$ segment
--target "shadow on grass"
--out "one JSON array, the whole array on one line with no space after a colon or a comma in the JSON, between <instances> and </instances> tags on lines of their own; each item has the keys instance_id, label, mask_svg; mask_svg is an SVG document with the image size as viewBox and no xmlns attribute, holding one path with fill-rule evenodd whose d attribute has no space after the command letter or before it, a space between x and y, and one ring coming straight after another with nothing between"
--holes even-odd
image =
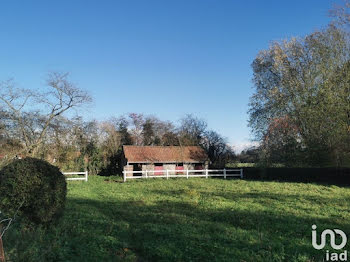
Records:
<instances>
[{"instance_id":1,"label":"shadow on grass","mask_svg":"<svg viewBox=\"0 0 350 262\"><path fill-rule=\"evenodd\" d=\"M311 225L317 221L319 228L334 223L329 219L319 219L315 220L311 217L297 217L272 211L268 212L251 210L216 208L210 209L201 205L201 201L191 203L171 201L158 201L151 204L144 200L134 201L98 201L75 198L70 198L67 203L65 215L59 224L48 230L39 228L34 232L23 232L14 229L5 237L5 248L13 261L169 261L321 261L323 253L312 248L311 243ZM350 232L349 224L332 224ZM218 195L236 200L237 196L223 193ZM256 198L271 197L267 194L266 196L249 194L245 196ZM159 194L171 194L171 192L159 192Z\"/></svg>"},{"instance_id":2,"label":"shadow on grass","mask_svg":"<svg viewBox=\"0 0 350 262\"><path fill-rule=\"evenodd\" d=\"M205 196L210 199L216 197L223 198L229 201L234 202L242 201L241 202L249 201L266 206L271 209L274 205L277 208L282 207L286 207L286 205L297 207L299 211L312 212L312 207L329 207L333 206L340 207L344 206L345 209L348 209L348 203L350 203L350 197L341 195L341 197L336 198L331 193L324 192L328 194L323 194L323 191L312 194L306 191L304 192L289 194L291 193L280 193L282 192L275 193L271 191L245 192L233 192L217 191L208 193L194 187L193 189L199 194ZM178 195L185 194L188 189L168 190L154 190L153 192L157 194L165 195L169 198ZM338 226L337 221L332 220L333 226ZM314 215L319 215L315 213Z\"/></svg>"}]
</instances>

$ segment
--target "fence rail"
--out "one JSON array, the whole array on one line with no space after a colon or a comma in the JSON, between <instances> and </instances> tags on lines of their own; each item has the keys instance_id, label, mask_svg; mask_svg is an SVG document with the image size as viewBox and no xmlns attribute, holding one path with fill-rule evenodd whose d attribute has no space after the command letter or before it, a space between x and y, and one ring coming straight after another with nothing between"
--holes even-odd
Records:
<instances>
[{"instance_id":1,"label":"fence rail","mask_svg":"<svg viewBox=\"0 0 350 262\"><path fill-rule=\"evenodd\" d=\"M133 171L123 171L124 183L127 179L158 178L167 178L165 179L171 178L186 177L187 179L191 177L224 177L225 180L228 177L238 177L243 178L243 169L222 169L212 170L208 169L198 170L171 170L165 169L167 170L155 170ZM128 176L128 174L132 174L132 176ZM174 173L176 174L169 174ZM133 175L136 174L136 176Z\"/></svg>"},{"instance_id":2,"label":"fence rail","mask_svg":"<svg viewBox=\"0 0 350 262\"><path fill-rule=\"evenodd\" d=\"M63 175L67 176L72 175L84 175L84 177L77 177L71 178L73 177L67 177L66 180L82 180L87 182L88 180L88 171L84 171L86 172L63 172Z\"/></svg>"}]
</instances>

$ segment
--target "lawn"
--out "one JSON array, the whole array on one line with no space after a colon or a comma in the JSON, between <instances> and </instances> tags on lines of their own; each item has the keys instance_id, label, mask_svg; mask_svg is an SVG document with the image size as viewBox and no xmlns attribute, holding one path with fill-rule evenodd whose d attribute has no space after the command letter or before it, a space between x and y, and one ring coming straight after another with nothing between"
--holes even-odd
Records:
<instances>
[{"instance_id":1,"label":"lawn","mask_svg":"<svg viewBox=\"0 0 350 262\"><path fill-rule=\"evenodd\" d=\"M34 233L19 229L18 225L11 228L4 239L6 252L11 261L255 261L321 261L324 253L313 249L311 242L311 224L317 224L319 230L327 228L341 228L345 233L350 233L350 188L309 184L247 181L235 179L229 180L196 178L188 179L153 179L123 183L115 178L97 177L90 177L88 182L73 181L69 182L65 214L58 224L46 230L40 227Z\"/></svg>"}]
</instances>

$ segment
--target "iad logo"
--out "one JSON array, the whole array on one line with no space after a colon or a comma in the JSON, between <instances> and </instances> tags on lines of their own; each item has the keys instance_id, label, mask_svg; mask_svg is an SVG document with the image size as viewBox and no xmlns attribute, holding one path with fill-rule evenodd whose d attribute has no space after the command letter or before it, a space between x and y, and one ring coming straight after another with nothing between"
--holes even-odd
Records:
<instances>
[{"instance_id":1,"label":"iad logo","mask_svg":"<svg viewBox=\"0 0 350 262\"><path fill-rule=\"evenodd\" d=\"M313 224L312 229L312 244L315 249L320 250L324 248L326 244L326 236L329 235L331 247L336 250L339 250L345 247L347 243L347 237L345 233L342 230L336 229L333 230L329 229L324 230L321 234L321 241L319 245L317 242L317 231L316 233L317 226ZM326 261L347 261L347 250L342 253L330 253L328 249L326 252ZM336 235L339 235L341 238L341 242L340 244L336 244Z\"/></svg>"}]
</instances>

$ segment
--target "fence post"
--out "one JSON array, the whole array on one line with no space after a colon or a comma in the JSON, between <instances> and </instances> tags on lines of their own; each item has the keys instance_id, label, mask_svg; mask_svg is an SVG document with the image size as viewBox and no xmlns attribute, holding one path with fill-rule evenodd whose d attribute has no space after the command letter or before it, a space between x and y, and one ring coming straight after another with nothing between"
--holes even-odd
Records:
<instances>
[{"instance_id":1,"label":"fence post","mask_svg":"<svg viewBox=\"0 0 350 262\"><path fill-rule=\"evenodd\" d=\"M88 171L85 171L85 180L87 183L88 179Z\"/></svg>"},{"instance_id":2,"label":"fence post","mask_svg":"<svg viewBox=\"0 0 350 262\"><path fill-rule=\"evenodd\" d=\"M206 169L206 180L208 177L208 169Z\"/></svg>"},{"instance_id":3,"label":"fence post","mask_svg":"<svg viewBox=\"0 0 350 262\"><path fill-rule=\"evenodd\" d=\"M166 178L168 181L168 168L166 171Z\"/></svg>"},{"instance_id":4,"label":"fence post","mask_svg":"<svg viewBox=\"0 0 350 262\"><path fill-rule=\"evenodd\" d=\"M123 171L123 179L125 183L126 181L126 171Z\"/></svg>"},{"instance_id":5,"label":"fence post","mask_svg":"<svg viewBox=\"0 0 350 262\"><path fill-rule=\"evenodd\" d=\"M148 177L148 170L146 168L146 180Z\"/></svg>"},{"instance_id":6,"label":"fence post","mask_svg":"<svg viewBox=\"0 0 350 262\"><path fill-rule=\"evenodd\" d=\"M188 180L189 177L189 170L187 168L186 176Z\"/></svg>"},{"instance_id":7,"label":"fence post","mask_svg":"<svg viewBox=\"0 0 350 262\"><path fill-rule=\"evenodd\" d=\"M243 169L241 167L240 172L240 178L243 179Z\"/></svg>"},{"instance_id":8,"label":"fence post","mask_svg":"<svg viewBox=\"0 0 350 262\"><path fill-rule=\"evenodd\" d=\"M226 169L224 169L224 179L226 179Z\"/></svg>"}]
</instances>

